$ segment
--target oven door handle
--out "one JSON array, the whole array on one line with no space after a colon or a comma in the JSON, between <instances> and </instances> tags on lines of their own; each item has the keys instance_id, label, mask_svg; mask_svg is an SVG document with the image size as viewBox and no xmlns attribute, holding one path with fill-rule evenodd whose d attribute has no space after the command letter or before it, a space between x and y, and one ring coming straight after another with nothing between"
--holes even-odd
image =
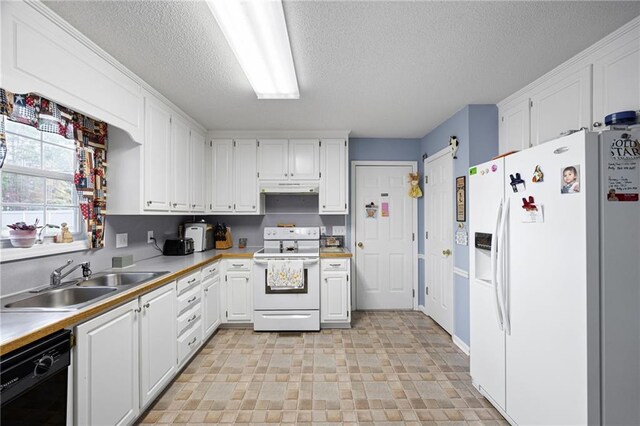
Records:
<instances>
[{"instance_id":1,"label":"oven door handle","mask_svg":"<svg viewBox=\"0 0 640 426\"><path fill-rule=\"evenodd\" d=\"M310 260L303 260L303 265L306 266L312 265L318 263L319 261L319 259L314 259ZM266 265L268 262L268 260L285 260L283 259L274 259L262 260L254 259L254 263L261 265Z\"/></svg>"}]
</instances>

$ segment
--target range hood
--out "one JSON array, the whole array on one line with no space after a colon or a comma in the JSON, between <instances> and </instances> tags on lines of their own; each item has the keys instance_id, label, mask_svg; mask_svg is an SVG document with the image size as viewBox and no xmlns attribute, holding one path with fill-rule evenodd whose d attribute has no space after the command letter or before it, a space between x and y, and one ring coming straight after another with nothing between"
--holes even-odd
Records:
<instances>
[{"instance_id":1,"label":"range hood","mask_svg":"<svg viewBox=\"0 0 640 426\"><path fill-rule=\"evenodd\" d=\"M261 194L271 194L294 195L319 195L319 187L318 183L308 182L301 182L297 183L287 182L261 182L259 189Z\"/></svg>"}]
</instances>

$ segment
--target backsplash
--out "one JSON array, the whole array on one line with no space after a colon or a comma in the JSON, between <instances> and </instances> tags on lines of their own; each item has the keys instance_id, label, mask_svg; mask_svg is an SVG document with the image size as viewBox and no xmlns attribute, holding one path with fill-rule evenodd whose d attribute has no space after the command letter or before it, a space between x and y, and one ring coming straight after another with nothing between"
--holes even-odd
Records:
<instances>
[{"instance_id":1,"label":"backsplash","mask_svg":"<svg viewBox=\"0 0 640 426\"><path fill-rule=\"evenodd\" d=\"M0 263L0 297L48 284L51 271L65 263L67 259L74 259L74 264L83 261L90 261L92 271L97 272L111 267L111 258L116 255L133 254L135 262L160 255L152 244L147 244L147 231L152 230L160 248L166 238L176 237L179 225L183 222L204 219L209 223L222 222L231 227L234 248L238 246L238 237L248 238L248 247L262 247L264 226L276 226L280 223L292 223L298 226L326 226L330 235L332 226L345 226L345 216L320 216L317 212L317 197L313 196L296 197L271 195L266 197L266 214L259 216L127 216L112 215L106 218L105 248L101 249L81 251L37 258ZM115 248L116 233L128 233L128 246L124 248ZM76 271L69 278L80 276L80 271ZM284 213L293 211L296 213Z\"/></svg>"}]
</instances>

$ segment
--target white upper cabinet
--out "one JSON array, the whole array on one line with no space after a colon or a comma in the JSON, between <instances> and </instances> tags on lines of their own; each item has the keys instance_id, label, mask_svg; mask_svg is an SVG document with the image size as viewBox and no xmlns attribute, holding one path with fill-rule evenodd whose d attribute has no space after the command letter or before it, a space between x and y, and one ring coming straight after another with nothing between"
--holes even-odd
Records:
<instances>
[{"instance_id":1,"label":"white upper cabinet","mask_svg":"<svg viewBox=\"0 0 640 426\"><path fill-rule=\"evenodd\" d=\"M348 175L347 171L348 165L348 148L346 140L342 139L322 139L320 150L320 168L321 172L320 191L320 214L348 214L348 203L347 199L348 189Z\"/></svg>"},{"instance_id":2,"label":"white upper cabinet","mask_svg":"<svg viewBox=\"0 0 640 426\"><path fill-rule=\"evenodd\" d=\"M604 124L604 117L615 112L629 110L636 110L640 108L640 34L640 30L629 32L613 43L615 48L595 60L593 67L593 127L597 128Z\"/></svg>"},{"instance_id":3,"label":"white upper cabinet","mask_svg":"<svg viewBox=\"0 0 640 426\"><path fill-rule=\"evenodd\" d=\"M288 144L288 140L284 139L259 139L258 156L258 176L260 180L274 180L279 181L288 179Z\"/></svg>"},{"instance_id":4,"label":"white upper cabinet","mask_svg":"<svg viewBox=\"0 0 640 426\"><path fill-rule=\"evenodd\" d=\"M257 169L257 143L255 139L238 139L234 141L234 205L235 212L250 213L254 213L258 211L258 202Z\"/></svg>"},{"instance_id":5,"label":"white upper cabinet","mask_svg":"<svg viewBox=\"0 0 640 426\"><path fill-rule=\"evenodd\" d=\"M617 30L530 84L499 103L500 130L499 143L501 153L516 149L524 149L557 138L563 132L585 128L595 131L604 126L604 117L612 113L627 110L637 110L640 106L640 17L637 17ZM530 106L525 102L526 98L530 100ZM526 126L528 119L531 126Z\"/></svg>"},{"instance_id":6,"label":"white upper cabinet","mask_svg":"<svg viewBox=\"0 0 640 426\"><path fill-rule=\"evenodd\" d=\"M577 130L582 127L591 128L591 67L590 65L577 72L569 75L546 87L531 97L531 144L536 145L558 137L563 132L570 130Z\"/></svg>"},{"instance_id":7,"label":"white upper cabinet","mask_svg":"<svg viewBox=\"0 0 640 426\"><path fill-rule=\"evenodd\" d=\"M172 121L171 132L172 136L171 141L171 187L172 189L170 199L171 203L170 207L172 211L187 212L190 210L190 193L189 189L190 169L190 129L188 123L178 116L173 116Z\"/></svg>"},{"instance_id":8,"label":"white upper cabinet","mask_svg":"<svg viewBox=\"0 0 640 426\"><path fill-rule=\"evenodd\" d=\"M191 201L190 211L195 212L205 212L205 189L206 145L205 136L192 128L190 136L191 150L190 186L191 190L190 195L190 203Z\"/></svg>"},{"instance_id":9,"label":"white upper cabinet","mask_svg":"<svg viewBox=\"0 0 640 426\"><path fill-rule=\"evenodd\" d=\"M227 213L233 211L233 140L229 139L212 140L211 147L211 175L210 179L211 189L210 194L211 198L210 209L212 213Z\"/></svg>"},{"instance_id":10,"label":"white upper cabinet","mask_svg":"<svg viewBox=\"0 0 640 426\"><path fill-rule=\"evenodd\" d=\"M144 155L144 210L169 211L169 182L171 135L171 111L161 102L152 97L146 97L145 102L145 132Z\"/></svg>"},{"instance_id":11,"label":"white upper cabinet","mask_svg":"<svg viewBox=\"0 0 640 426\"><path fill-rule=\"evenodd\" d=\"M317 139L297 139L293 140L289 140L289 176L290 180L316 180L320 178L320 141Z\"/></svg>"},{"instance_id":12,"label":"white upper cabinet","mask_svg":"<svg viewBox=\"0 0 640 426\"><path fill-rule=\"evenodd\" d=\"M527 98L523 100L503 108L500 110L499 137L500 152L503 153L511 151L518 151L529 147L530 121L530 100Z\"/></svg>"},{"instance_id":13,"label":"white upper cabinet","mask_svg":"<svg viewBox=\"0 0 640 426\"><path fill-rule=\"evenodd\" d=\"M260 139L258 146L258 176L260 181L313 180L318 180L320 176L319 143L319 139Z\"/></svg>"}]
</instances>

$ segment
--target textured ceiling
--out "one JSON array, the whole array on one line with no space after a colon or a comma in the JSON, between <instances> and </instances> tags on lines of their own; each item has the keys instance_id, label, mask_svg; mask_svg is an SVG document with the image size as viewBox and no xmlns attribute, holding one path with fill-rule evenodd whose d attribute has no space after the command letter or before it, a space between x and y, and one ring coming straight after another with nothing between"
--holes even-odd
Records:
<instances>
[{"instance_id":1,"label":"textured ceiling","mask_svg":"<svg viewBox=\"0 0 640 426\"><path fill-rule=\"evenodd\" d=\"M200 1L46 1L48 6L208 129L215 130L318 130L352 129L352 137L421 137L466 104L496 103L555 67L640 14L640 2L547 2L525 1L510 2L286 1L284 6L301 95L300 100L258 100L232 53L206 4Z\"/></svg>"}]
</instances>

